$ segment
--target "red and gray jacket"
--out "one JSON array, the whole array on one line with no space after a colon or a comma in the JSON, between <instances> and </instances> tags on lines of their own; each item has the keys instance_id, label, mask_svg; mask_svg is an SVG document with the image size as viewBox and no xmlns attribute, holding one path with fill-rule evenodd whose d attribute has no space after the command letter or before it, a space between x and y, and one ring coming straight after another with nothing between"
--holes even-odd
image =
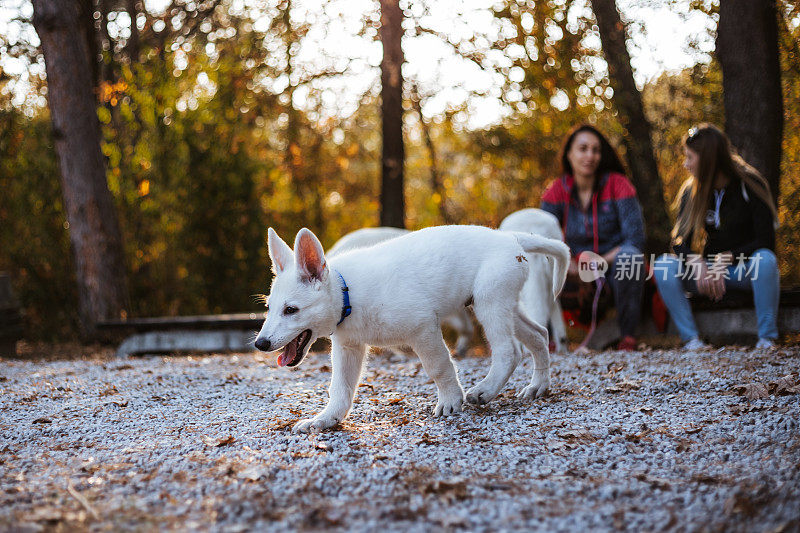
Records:
<instances>
[{"instance_id":1,"label":"red and gray jacket","mask_svg":"<svg viewBox=\"0 0 800 533\"><path fill-rule=\"evenodd\" d=\"M541 208L557 217L560 222L564 238L574 257L584 251L593 251L601 255L620 245L629 245L643 252L645 239L643 217L634 186L624 175L612 172L602 176L589 204L585 211L579 202L573 176L565 175L551 183L543 195Z\"/></svg>"}]
</instances>

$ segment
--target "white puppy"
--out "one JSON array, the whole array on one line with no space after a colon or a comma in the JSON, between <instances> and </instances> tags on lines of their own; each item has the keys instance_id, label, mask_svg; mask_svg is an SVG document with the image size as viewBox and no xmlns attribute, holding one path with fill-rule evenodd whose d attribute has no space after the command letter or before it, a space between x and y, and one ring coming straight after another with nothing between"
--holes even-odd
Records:
<instances>
[{"instance_id":1,"label":"white puppy","mask_svg":"<svg viewBox=\"0 0 800 533\"><path fill-rule=\"evenodd\" d=\"M326 257L330 258L355 249L369 247L393 238L409 233L409 230L392 227L376 227L374 228L362 228L348 233L339 239L326 253Z\"/></svg>"},{"instance_id":2,"label":"white puppy","mask_svg":"<svg viewBox=\"0 0 800 533\"><path fill-rule=\"evenodd\" d=\"M393 238L409 233L409 230L391 227L377 227L375 228L362 228L349 233L342 237L327 251L325 256L329 259L355 249L369 247ZM474 333L474 328L472 320L466 307L463 307L456 312L441 319L443 323L455 330L457 337L455 348L455 355L460 358L465 356Z\"/></svg>"},{"instance_id":3,"label":"white puppy","mask_svg":"<svg viewBox=\"0 0 800 533\"><path fill-rule=\"evenodd\" d=\"M439 391L434 416L459 413L465 396L440 330L439 319L472 302L476 317L483 326L493 357L488 375L465 395L468 402L482 405L497 396L522 357L515 336L531 351L535 366L531 382L518 395L528 398L543 394L550 385L549 358L546 329L532 321L519 309L518 296L527 278L529 265L525 253L545 253L555 258L554 296L564 284L570 253L565 243L530 234L499 231L477 226L441 226L415 231L366 249L352 251L327 262L321 244L312 232L304 228L296 235L294 251L269 228L269 251L276 274L270 290L268 315L254 343L259 350L268 351L286 347L277 359L280 366L296 366L302 361L313 341L320 336L331 336L332 377L329 401L325 409L313 418L301 421L294 427L295 432L317 431L337 425L349 412L361 374L367 345L384 346L406 344L412 347Z\"/></svg>"},{"instance_id":4,"label":"white puppy","mask_svg":"<svg viewBox=\"0 0 800 533\"><path fill-rule=\"evenodd\" d=\"M531 265L528 278L520 294L520 303L523 309L531 319L540 324L546 325L549 319L552 328L556 352L561 353L567 350L566 329L559 300L551 298L552 276L552 270L548 265L549 259L542 255L536 254L527 256ZM562 232L557 218L550 213L537 208L527 208L515 212L507 216L500 224L499 230L531 233L562 241Z\"/></svg>"}]
</instances>

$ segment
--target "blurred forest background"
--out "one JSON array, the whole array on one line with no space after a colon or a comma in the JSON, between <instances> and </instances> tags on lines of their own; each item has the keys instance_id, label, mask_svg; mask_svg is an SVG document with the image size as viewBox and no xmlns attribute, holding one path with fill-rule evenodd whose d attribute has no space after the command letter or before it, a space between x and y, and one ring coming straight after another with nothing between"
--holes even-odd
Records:
<instances>
[{"instance_id":1,"label":"blurred forest background","mask_svg":"<svg viewBox=\"0 0 800 533\"><path fill-rule=\"evenodd\" d=\"M260 308L250 295L266 291L270 279L265 230L269 225L290 242L299 227L312 228L327 248L348 231L381 224L381 116L380 46L377 57L363 44L378 41L382 8L377 0L359 17L345 16L334 2L211 0L175 0L158 5L138 0L95 0L85 14L83 30L92 49L92 73L105 171L121 233L126 281L126 313L131 316L181 315L247 311ZM495 89L483 93L464 79L464 103L430 111L441 88L405 69L402 90L404 154L405 226L411 229L446 223L495 225L516 209L539 205L542 190L558 173L555 157L563 137L572 125L586 120L597 125L625 155L631 145L611 83L591 3L577 0L499 0L486 7L485 28L459 24L457 12L450 28L432 27L428 17L434 2L401 2L404 45L437 41L492 78ZM76 275L64 205L41 50L31 23L33 8L20 0L15 32L0 36L0 69L11 58L30 66L25 76L0 71L0 270L10 272L24 309L28 337L46 339L74 337L79 330ZM666 72L640 87L667 206L684 178L680 140L689 127L703 120L725 125L722 72L718 55L695 44L698 63L682 70ZM784 121L781 167L779 253L783 285L800 284L800 70L800 8L791 1L776 2ZM719 18L718 1L659 0L687 16L705 16L712 43ZM498 119L488 126L472 124L476 99L494 101ZM332 55L316 44L335 28L353 36L339 45L352 51ZM633 38L645 30L636 20L622 20Z\"/></svg>"}]
</instances>

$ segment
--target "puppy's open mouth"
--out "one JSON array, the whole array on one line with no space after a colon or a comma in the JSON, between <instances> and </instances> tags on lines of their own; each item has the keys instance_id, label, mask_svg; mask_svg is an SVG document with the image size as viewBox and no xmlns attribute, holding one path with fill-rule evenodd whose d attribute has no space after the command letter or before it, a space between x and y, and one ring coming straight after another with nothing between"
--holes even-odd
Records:
<instances>
[{"instance_id":1,"label":"puppy's open mouth","mask_svg":"<svg viewBox=\"0 0 800 533\"><path fill-rule=\"evenodd\" d=\"M303 357L306 346L311 338L311 329L306 329L286 345L283 352L278 357L277 361L279 366L288 366L293 367L300 363Z\"/></svg>"}]
</instances>

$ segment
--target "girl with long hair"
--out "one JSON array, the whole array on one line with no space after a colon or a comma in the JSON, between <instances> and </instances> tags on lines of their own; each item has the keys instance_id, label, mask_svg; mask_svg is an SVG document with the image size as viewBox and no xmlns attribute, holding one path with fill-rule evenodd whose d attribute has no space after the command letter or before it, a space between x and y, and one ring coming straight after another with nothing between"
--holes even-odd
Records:
<instances>
[{"instance_id":1,"label":"girl with long hair","mask_svg":"<svg viewBox=\"0 0 800 533\"><path fill-rule=\"evenodd\" d=\"M678 213L672 235L674 255L666 255L659 258L654 267L658 288L687 349L695 350L707 348L700 338L685 291L718 301L731 289L752 291L758 323L759 348L771 348L778 337L777 320L779 293L779 277L775 252L775 230L777 226L777 211L768 183L757 171L734 152L726 135L715 125L704 123L690 129L683 140L684 166L691 175L681 188L675 203Z\"/></svg>"},{"instance_id":2,"label":"girl with long hair","mask_svg":"<svg viewBox=\"0 0 800 533\"><path fill-rule=\"evenodd\" d=\"M636 335L640 320L644 279L642 272L645 235L642 215L635 189L625 175L625 170L617 153L602 133L590 124L575 126L565 139L560 154L561 177L554 181L543 194L541 208L553 214L560 222L565 240L576 260L583 252L592 252L601 258L610 267L606 279L613 293L622 339L616 348L624 350L636 349ZM580 291L591 286L580 279L577 263L572 262L568 274L568 284ZM640 271L636 276L635 268L638 264Z\"/></svg>"}]
</instances>

